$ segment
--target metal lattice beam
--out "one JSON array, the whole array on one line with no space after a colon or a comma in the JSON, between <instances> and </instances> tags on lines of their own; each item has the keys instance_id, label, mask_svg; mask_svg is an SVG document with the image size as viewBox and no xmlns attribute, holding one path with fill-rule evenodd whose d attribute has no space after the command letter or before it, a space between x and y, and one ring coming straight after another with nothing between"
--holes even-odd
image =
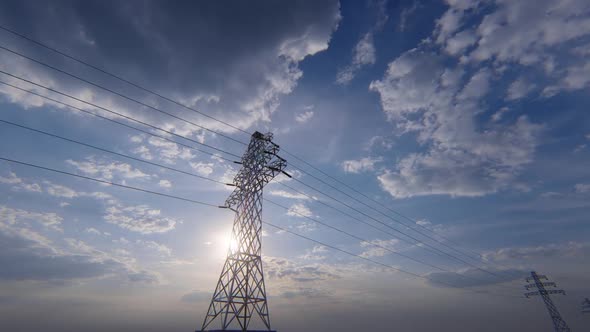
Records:
<instances>
[{"instance_id":1,"label":"metal lattice beam","mask_svg":"<svg viewBox=\"0 0 590 332\"><path fill-rule=\"evenodd\" d=\"M230 246L227 257L202 326L202 331L206 331L216 320L222 331L237 327L241 331L247 331L252 318L257 319L262 322L267 329L271 329L261 256L262 217L262 199L263 187L279 173L283 173L286 166L286 161L277 155L279 151L279 146L272 142L272 134L264 135L256 131L252 136L247 150L242 159L242 167L234 179L235 189L226 201L226 207L236 212L230 241L236 245Z\"/></svg>"},{"instance_id":2,"label":"metal lattice beam","mask_svg":"<svg viewBox=\"0 0 590 332\"><path fill-rule=\"evenodd\" d=\"M542 282L541 279L547 280L547 277L543 275L539 275L534 271L531 272L531 277L526 278L526 282L533 282L525 286L526 289L535 288L538 290L534 292L529 292L524 294L527 298L531 296L541 296L547 308L552 319L553 325L556 332L570 332L570 329L560 314L550 297L550 294L565 294L564 290L548 290L544 287L556 287L555 282Z\"/></svg>"}]
</instances>

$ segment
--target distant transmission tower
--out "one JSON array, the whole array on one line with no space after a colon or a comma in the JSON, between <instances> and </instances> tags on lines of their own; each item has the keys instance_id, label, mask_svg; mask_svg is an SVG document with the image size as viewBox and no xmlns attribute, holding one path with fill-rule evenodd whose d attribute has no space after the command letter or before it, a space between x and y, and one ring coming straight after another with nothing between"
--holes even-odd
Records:
<instances>
[{"instance_id":1,"label":"distant transmission tower","mask_svg":"<svg viewBox=\"0 0 590 332\"><path fill-rule=\"evenodd\" d=\"M286 160L278 156L279 146L272 142L272 136L271 132L265 135L255 132L242 159L242 167L234 179L235 189L225 202L226 206L236 212L231 237L231 243L227 257L202 326L202 331L220 331L207 329L216 319L224 332L237 327L234 331L247 331L252 317L259 319L267 329L271 329L261 258L262 214L262 201L263 187L279 173L283 173L288 176L284 171Z\"/></svg>"},{"instance_id":2,"label":"distant transmission tower","mask_svg":"<svg viewBox=\"0 0 590 332\"><path fill-rule=\"evenodd\" d=\"M582 311L580 311L584 314L590 314L590 299L586 298L585 299L582 303Z\"/></svg>"},{"instance_id":3,"label":"distant transmission tower","mask_svg":"<svg viewBox=\"0 0 590 332\"><path fill-rule=\"evenodd\" d=\"M526 281L531 284L524 285L528 292L532 288L537 289L537 291L525 293L525 297L536 296L538 295L542 297L552 319L555 331L558 332L570 332L570 329L561 316L550 297L550 294L561 294L565 295L565 291L556 289L548 290L544 287L556 287L555 282L543 282L540 280L549 280L545 275L539 275L534 271L531 272L531 277L526 278Z\"/></svg>"}]
</instances>

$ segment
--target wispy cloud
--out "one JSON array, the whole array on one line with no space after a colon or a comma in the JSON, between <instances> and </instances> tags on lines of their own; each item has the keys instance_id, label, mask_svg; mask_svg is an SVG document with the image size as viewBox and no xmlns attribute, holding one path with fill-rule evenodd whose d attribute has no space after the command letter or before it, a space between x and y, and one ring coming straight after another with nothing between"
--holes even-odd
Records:
<instances>
[{"instance_id":1,"label":"wispy cloud","mask_svg":"<svg viewBox=\"0 0 590 332\"><path fill-rule=\"evenodd\" d=\"M375 164L382 161L383 159L379 157L377 158L366 157L358 160L346 160L341 163L342 169L347 173L353 173L357 174L363 172L375 170L374 169Z\"/></svg>"},{"instance_id":2,"label":"wispy cloud","mask_svg":"<svg viewBox=\"0 0 590 332\"><path fill-rule=\"evenodd\" d=\"M314 116L314 112L312 111L304 111L306 112L296 114L295 116L295 120L299 123L302 124L306 123Z\"/></svg>"},{"instance_id":3,"label":"wispy cloud","mask_svg":"<svg viewBox=\"0 0 590 332\"><path fill-rule=\"evenodd\" d=\"M176 224L180 222L173 218L162 216L161 211L157 209L153 209L146 205L126 206L119 204L107 207L104 217L106 221L125 229L143 234L162 233L167 232L175 228Z\"/></svg>"},{"instance_id":4,"label":"wispy cloud","mask_svg":"<svg viewBox=\"0 0 590 332\"><path fill-rule=\"evenodd\" d=\"M145 173L139 169L134 167L129 164L117 161L108 162L110 161L97 160L93 157L89 157L84 161L66 160L66 163L75 168L86 175L97 176L104 179L111 180L117 177L124 179L135 179L150 178L150 175Z\"/></svg>"},{"instance_id":5,"label":"wispy cloud","mask_svg":"<svg viewBox=\"0 0 590 332\"><path fill-rule=\"evenodd\" d=\"M289 209L288 208L287 215L301 218L306 217L312 217L313 215L312 211L305 205L301 203L295 203L297 204L293 204Z\"/></svg>"}]
</instances>

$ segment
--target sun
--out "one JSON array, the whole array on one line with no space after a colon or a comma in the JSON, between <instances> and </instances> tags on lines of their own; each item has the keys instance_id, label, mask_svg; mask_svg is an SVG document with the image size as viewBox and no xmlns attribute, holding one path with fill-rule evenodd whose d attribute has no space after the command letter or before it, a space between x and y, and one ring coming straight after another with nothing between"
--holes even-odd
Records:
<instances>
[{"instance_id":1,"label":"sun","mask_svg":"<svg viewBox=\"0 0 590 332\"><path fill-rule=\"evenodd\" d=\"M234 253L239 249L239 244L237 240L231 236L231 231L226 233L221 233L217 235L215 240L212 243L218 256L226 257L228 250L232 253Z\"/></svg>"}]
</instances>

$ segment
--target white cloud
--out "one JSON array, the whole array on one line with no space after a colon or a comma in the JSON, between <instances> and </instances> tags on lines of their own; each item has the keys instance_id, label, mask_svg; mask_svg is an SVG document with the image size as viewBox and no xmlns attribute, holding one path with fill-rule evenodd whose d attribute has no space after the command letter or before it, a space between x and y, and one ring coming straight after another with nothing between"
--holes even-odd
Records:
<instances>
[{"instance_id":1,"label":"white cloud","mask_svg":"<svg viewBox=\"0 0 590 332\"><path fill-rule=\"evenodd\" d=\"M461 92L458 94L457 99L464 101L470 99L478 99L486 95L489 91L491 74L486 68L480 70L472 76Z\"/></svg>"},{"instance_id":2,"label":"white cloud","mask_svg":"<svg viewBox=\"0 0 590 332\"><path fill-rule=\"evenodd\" d=\"M389 139L383 136L377 135L371 138L366 144L364 150L368 150L369 151L376 147L380 147L386 150L391 150L389 149L393 148L394 142Z\"/></svg>"},{"instance_id":3,"label":"white cloud","mask_svg":"<svg viewBox=\"0 0 590 332\"><path fill-rule=\"evenodd\" d=\"M403 32L405 31L407 24L407 22L410 16L415 13L418 8L418 1L414 1L412 5L412 6L403 9L400 14L399 23L399 30Z\"/></svg>"},{"instance_id":4,"label":"white cloud","mask_svg":"<svg viewBox=\"0 0 590 332\"><path fill-rule=\"evenodd\" d=\"M153 158L153 156L149 148L144 145L142 145L138 147L132 150L132 151L134 154L138 154L141 158L148 160L152 160Z\"/></svg>"},{"instance_id":5,"label":"white cloud","mask_svg":"<svg viewBox=\"0 0 590 332\"><path fill-rule=\"evenodd\" d=\"M389 18L386 6L387 1L383 0L370 3L371 6L375 7L376 13L375 25L366 33L362 36L353 49L351 63L338 71L336 78L336 83L343 85L350 83L361 69L366 66L375 64L376 60L376 50L374 44L374 34L381 31Z\"/></svg>"},{"instance_id":6,"label":"white cloud","mask_svg":"<svg viewBox=\"0 0 590 332\"><path fill-rule=\"evenodd\" d=\"M589 193L590 191L590 184L580 183L574 186L575 191L578 193Z\"/></svg>"},{"instance_id":7,"label":"white cloud","mask_svg":"<svg viewBox=\"0 0 590 332\"><path fill-rule=\"evenodd\" d=\"M16 176L16 174L12 172L10 172L8 177L1 177L0 175L0 183L7 184L18 184L22 182L22 181L23 180Z\"/></svg>"},{"instance_id":8,"label":"white cloud","mask_svg":"<svg viewBox=\"0 0 590 332\"><path fill-rule=\"evenodd\" d=\"M25 210L12 208L0 204L0 221L7 224L12 225L25 223L31 221L35 222L44 226L52 229L61 231L61 226L63 218L57 214L52 212L33 212Z\"/></svg>"},{"instance_id":9,"label":"white cloud","mask_svg":"<svg viewBox=\"0 0 590 332\"><path fill-rule=\"evenodd\" d=\"M151 176L134 167L129 164L116 161L111 162L95 160L92 156L83 161L66 160L67 163L86 175L95 176L108 180L112 180L116 176L125 179L134 179L149 178Z\"/></svg>"},{"instance_id":10,"label":"white cloud","mask_svg":"<svg viewBox=\"0 0 590 332\"><path fill-rule=\"evenodd\" d=\"M305 111L307 112L300 113L295 115L295 120L299 123L303 124L307 122L314 116L314 112L312 111Z\"/></svg>"},{"instance_id":11,"label":"white cloud","mask_svg":"<svg viewBox=\"0 0 590 332\"><path fill-rule=\"evenodd\" d=\"M327 251L326 247L319 245L315 245L311 250L307 250L305 254L299 257L305 260L322 260L326 258L325 254L324 256L323 254Z\"/></svg>"},{"instance_id":12,"label":"white cloud","mask_svg":"<svg viewBox=\"0 0 590 332\"><path fill-rule=\"evenodd\" d=\"M469 47L475 44L477 40L474 31L469 30L465 30L458 33L452 37L447 40L446 43L445 51L451 55L457 55L462 53Z\"/></svg>"},{"instance_id":13,"label":"white cloud","mask_svg":"<svg viewBox=\"0 0 590 332\"><path fill-rule=\"evenodd\" d=\"M590 34L590 18L579 13L587 12L587 3L583 0L576 0L561 2L548 0L506 1L497 0L495 10L484 17L477 29L478 39L477 47L469 56L472 60L483 61L492 59L502 62L514 61L524 65L529 65L539 63L543 61L549 48L565 43L576 38Z\"/></svg>"},{"instance_id":14,"label":"white cloud","mask_svg":"<svg viewBox=\"0 0 590 332\"><path fill-rule=\"evenodd\" d=\"M519 78L512 83L507 90L507 94L506 99L509 100L514 100L522 98L529 94L537 85L527 82L524 78Z\"/></svg>"},{"instance_id":15,"label":"white cloud","mask_svg":"<svg viewBox=\"0 0 590 332\"><path fill-rule=\"evenodd\" d=\"M417 220L415 223L421 226L431 226L432 224L432 223L426 220L420 219L422 220Z\"/></svg>"},{"instance_id":16,"label":"white cloud","mask_svg":"<svg viewBox=\"0 0 590 332\"><path fill-rule=\"evenodd\" d=\"M158 185L163 188L170 188L172 187L172 183L168 180L163 179L159 181Z\"/></svg>"},{"instance_id":17,"label":"white cloud","mask_svg":"<svg viewBox=\"0 0 590 332\"><path fill-rule=\"evenodd\" d=\"M376 257L382 257L392 252L390 251L395 251L395 247L400 241L396 239L392 239L386 240L377 239L367 242L361 242L361 247L369 249L364 250L359 256L367 258Z\"/></svg>"},{"instance_id":18,"label":"white cloud","mask_svg":"<svg viewBox=\"0 0 590 332\"><path fill-rule=\"evenodd\" d=\"M143 234L162 233L167 232L175 228L176 225L179 221L175 219L167 217L163 217L160 210L152 209L146 205L129 206L115 205L107 208L104 217L106 221L125 229Z\"/></svg>"},{"instance_id":19,"label":"white cloud","mask_svg":"<svg viewBox=\"0 0 590 332\"><path fill-rule=\"evenodd\" d=\"M341 163L342 169L343 167L344 172L349 173L353 173L357 174L362 172L374 170L374 165L377 163L382 161L382 158L374 158L367 157L357 160L346 160Z\"/></svg>"},{"instance_id":20,"label":"white cloud","mask_svg":"<svg viewBox=\"0 0 590 332\"><path fill-rule=\"evenodd\" d=\"M560 91L572 91L582 89L590 86L590 61L585 63L571 65L563 71L564 73L561 78L557 82L557 84L551 85L544 88L542 92L543 96L550 97L556 94Z\"/></svg>"},{"instance_id":21,"label":"white cloud","mask_svg":"<svg viewBox=\"0 0 590 332\"><path fill-rule=\"evenodd\" d=\"M305 205L301 203L295 203L297 204L293 204L289 209L288 208L287 215L301 218L304 217L313 217L313 214L309 208Z\"/></svg>"},{"instance_id":22,"label":"white cloud","mask_svg":"<svg viewBox=\"0 0 590 332\"><path fill-rule=\"evenodd\" d=\"M527 0L517 1L495 0L473 0L471 1L447 1L449 8L437 22L437 26L433 34L434 40L450 55L459 57L460 62L475 65L487 65L486 61L491 61L493 66L500 72L508 65L518 64L530 69L540 68L552 84L542 89L542 94L548 98L562 91L572 91L590 86L590 66L585 56L588 52L590 44L571 45L571 42L590 35L590 20L586 0L555 1L549 0ZM519 78L511 85L507 92L506 100L515 100L523 97L535 89L536 85ZM468 10L477 7L493 8L489 13L482 15L480 10ZM465 27L466 22L474 24Z\"/></svg>"},{"instance_id":23,"label":"white cloud","mask_svg":"<svg viewBox=\"0 0 590 332\"><path fill-rule=\"evenodd\" d=\"M497 122L501 120L504 114L510 111L511 110L507 107L502 107L502 108L492 115L491 119L493 120L491 121Z\"/></svg>"},{"instance_id":24,"label":"white cloud","mask_svg":"<svg viewBox=\"0 0 590 332\"><path fill-rule=\"evenodd\" d=\"M43 191L40 185L36 183L24 180L17 176L14 172L10 172L7 177L0 177L0 183L5 184L12 185L11 189L17 191L22 191L35 192L39 193Z\"/></svg>"},{"instance_id":25,"label":"white cloud","mask_svg":"<svg viewBox=\"0 0 590 332\"><path fill-rule=\"evenodd\" d=\"M42 189L40 185L36 183L22 183L18 186L13 188L17 190L22 190L30 192L34 192L41 193L42 191Z\"/></svg>"},{"instance_id":26,"label":"white cloud","mask_svg":"<svg viewBox=\"0 0 590 332\"><path fill-rule=\"evenodd\" d=\"M91 228L86 228L85 232L91 234L98 235L102 235L102 233L98 230L94 228L90 227Z\"/></svg>"},{"instance_id":27,"label":"white cloud","mask_svg":"<svg viewBox=\"0 0 590 332\"><path fill-rule=\"evenodd\" d=\"M0 249L2 253L0 257L0 263L3 267L0 271L0 280L38 280L45 281L68 280L75 280L106 277L123 273L135 273L135 269L130 265L91 247L80 241L69 239L63 240L68 244L68 248L61 248L46 237L25 227L12 225L7 225L0 222Z\"/></svg>"},{"instance_id":28,"label":"white cloud","mask_svg":"<svg viewBox=\"0 0 590 332\"><path fill-rule=\"evenodd\" d=\"M45 189L48 194L52 196L66 198L70 198L68 199L74 198L79 196L79 193L78 193L74 190L70 188L65 186L52 183L48 181L44 181L45 186L46 185Z\"/></svg>"},{"instance_id":29,"label":"white cloud","mask_svg":"<svg viewBox=\"0 0 590 332\"><path fill-rule=\"evenodd\" d=\"M510 186L525 165L532 161L541 127L532 123L525 117L521 116L512 124L501 125L496 123L483 124L483 130L476 122L475 116L480 113L480 101L490 88L491 73L484 68L479 70L463 84L464 69L460 68L444 68L440 56L413 49L391 62L383 80L371 82L371 89L380 94L383 110L400 133L415 133L419 143L426 147L426 152L409 154L398 162L394 170L386 170L378 177L383 188L395 197L409 197L419 195L443 194L455 196L481 196Z\"/></svg>"},{"instance_id":30,"label":"white cloud","mask_svg":"<svg viewBox=\"0 0 590 332\"><path fill-rule=\"evenodd\" d=\"M170 256L172 255L172 251L170 248L165 245L149 240L137 240L137 244L141 245L156 251L165 256Z\"/></svg>"},{"instance_id":31,"label":"white cloud","mask_svg":"<svg viewBox=\"0 0 590 332\"><path fill-rule=\"evenodd\" d=\"M484 259L492 261L502 261L513 260L522 262L523 261L529 261L535 259L547 259L551 257L585 257L590 251L590 243L577 242L573 241L571 242L556 244L550 244L542 246L530 247L504 248L491 252L487 252L483 254Z\"/></svg>"},{"instance_id":32,"label":"white cloud","mask_svg":"<svg viewBox=\"0 0 590 332\"><path fill-rule=\"evenodd\" d=\"M269 279L273 279L279 281L285 281L302 283L303 282L309 282L327 280L332 280L340 278L339 274L334 269L327 265L323 264L300 264L294 261L282 258L269 256L264 256L263 259L265 274Z\"/></svg>"},{"instance_id":33,"label":"white cloud","mask_svg":"<svg viewBox=\"0 0 590 332\"><path fill-rule=\"evenodd\" d=\"M135 135L130 137L130 141L134 143L139 143L143 142L144 138L142 135Z\"/></svg>"},{"instance_id":34,"label":"white cloud","mask_svg":"<svg viewBox=\"0 0 590 332\"><path fill-rule=\"evenodd\" d=\"M297 193L293 193L282 190L270 190L269 193L270 195L287 198L293 199L304 200L309 200L311 196L307 196L302 194Z\"/></svg>"},{"instance_id":35,"label":"white cloud","mask_svg":"<svg viewBox=\"0 0 590 332\"><path fill-rule=\"evenodd\" d=\"M189 148L179 146L178 144L174 143L152 136L147 140L150 145L155 148L158 153L159 158L167 163L174 164L177 159L185 160L189 160L194 158L194 156ZM140 151L143 151L145 156L145 150L140 147Z\"/></svg>"},{"instance_id":36,"label":"white cloud","mask_svg":"<svg viewBox=\"0 0 590 332\"><path fill-rule=\"evenodd\" d=\"M373 32L368 32L357 43L353 51L353 56L351 64L339 71L337 75L336 82L344 85L349 83L360 69L365 66L374 64L376 60L376 51L373 42Z\"/></svg>"},{"instance_id":37,"label":"white cloud","mask_svg":"<svg viewBox=\"0 0 590 332\"><path fill-rule=\"evenodd\" d=\"M214 164L212 163L194 162L190 162L190 165L199 175L204 176L208 176L212 174L214 170Z\"/></svg>"}]
</instances>

